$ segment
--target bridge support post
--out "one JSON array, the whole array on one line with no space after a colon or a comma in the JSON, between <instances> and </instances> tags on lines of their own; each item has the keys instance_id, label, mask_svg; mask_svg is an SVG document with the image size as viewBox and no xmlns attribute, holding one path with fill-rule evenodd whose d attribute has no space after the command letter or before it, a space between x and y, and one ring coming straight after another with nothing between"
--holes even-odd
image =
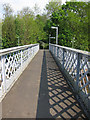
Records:
<instances>
[{"instance_id":1,"label":"bridge support post","mask_svg":"<svg viewBox=\"0 0 90 120\"><path fill-rule=\"evenodd\" d=\"M54 55L54 45L52 49L53 49L53 52L52 52Z\"/></svg>"},{"instance_id":2,"label":"bridge support post","mask_svg":"<svg viewBox=\"0 0 90 120\"><path fill-rule=\"evenodd\" d=\"M79 87L79 77L80 65L80 59L81 57L79 53L77 53L77 76L76 81L77 91L78 93Z\"/></svg>"},{"instance_id":3,"label":"bridge support post","mask_svg":"<svg viewBox=\"0 0 90 120\"><path fill-rule=\"evenodd\" d=\"M29 60L29 56L30 58L29 54L30 48L28 48L28 62Z\"/></svg>"},{"instance_id":4,"label":"bridge support post","mask_svg":"<svg viewBox=\"0 0 90 120\"><path fill-rule=\"evenodd\" d=\"M59 47L57 47L57 59L59 56Z\"/></svg>"},{"instance_id":5,"label":"bridge support post","mask_svg":"<svg viewBox=\"0 0 90 120\"><path fill-rule=\"evenodd\" d=\"M63 47L63 59L62 60L63 64L62 62L63 68L64 70L64 61L65 63L64 59L65 49Z\"/></svg>"},{"instance_id":6,"label":"bridge support post","mask_svg":"<svg viewBox=\"0 0 90 120\"><path fill-rule=\"evenodd\" d=\"M55 49L56 49L54 46L54 55L56 55L55 53Z\"/></svg>"},{"instance_id":7,"label":"bridge support post","mask_svg":"<svg viewBox=\"0 0 90 120\"><path fill-rule=\"evenodd\" d=\"M3 85L2 92L4 92L5 94L6 90L6 85L5 72L5 58L4 54L1 58L2 70L2 78L3 82L1 83L3 84L2 87ZM3 94L4 93L2 93L2 94Z\"/></svg>"},{"instance_id":8,"label":"bridge support post","mask_svg":"<svg viewBox=\"0 0 90 120\"><path fill-rule=\"evenodd\" d=\"M50 47L50 42L49 45L49 52L51 50Z\"/></svg>"},{"instance_id":9,"label":"bridge support post","mask_svg":"<svg viewBox=\"0 0 90 120\"><path fill-rule=\"evenodd\" d=\"M57 57L57 47L55 47L55 54Z\"/></svg>"},{"instance_id":10,"label":"bridge support post","mask_svg":"<svg viewBox=\"0 0 90 120\"><path fill-rule=\"evenodd\" d=\"M21 66L22 68L23 60L23 51L21 49Z\"/></svg>"}]
</instances>

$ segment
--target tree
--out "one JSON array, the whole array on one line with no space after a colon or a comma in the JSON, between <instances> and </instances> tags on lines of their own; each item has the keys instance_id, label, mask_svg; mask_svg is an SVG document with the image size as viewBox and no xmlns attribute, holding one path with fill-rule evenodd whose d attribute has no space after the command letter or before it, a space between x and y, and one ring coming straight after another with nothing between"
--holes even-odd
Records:
<instances>
[{"instance_id":1,"label":"tree","mask_svg":"<svg viewBox=\"0 0 90 120\"><path fill-rule=\"evenodd\" d=\"M2 47L2 21L0 19L0 50Z\"/></svg>"},{"instance_id":2,"label":"tree","mask_svg":"<svg viewBox=\"0 0 90 120\"><path fill-rule=\"evenodd\" d=\"M52 30L50 30L51 26L58 26L59 30L58 39L59 37L59 44L64 46L73 47L77 49L88 50L89 50L88 45L88 13L87 15L88 4L83 2L66 2L66 4L62 5L61 9L60 6L56 11L52 12L52 13L49 20L48 20L46 24L47 28L46 26L46 30L48 34L49 37L49 31L52 31L51 34L55 36L55 31L51 29ZM73 43L75 44L72 44Z\"/></svg>"},{"instance_id":3,"label":"tree","mask_svg":"<svg viewBox=\"0 0 90 120\"><path fill-rule=\"evenodd\" d=\"M42 16L38 14L37 16L34 16L33 11L32 12L29 8L25 9L27 8L23 9L23 10L19 12L15 19L16 34L17 38L18 36L21 44L22 45L33 43L36 43L37 41L45 39L45 33L43 29L43 28L45 24L46 15L42 15Z\"/></svg>"},{"instance_id":4,"label":"tree","mask_svg":"<svg viewBox=\"0 0 90 120\"><path fill-rule=\"evenodd\" d=\"M58 26L59 30L58 37L58 43L63 46L65 46L72 47L77 49L88 50L89 52L89 36L88 38L89 29L88 24L90 27L90 24L88 16L89 16L90 2L65 2L67 3L61 6L61 1L58 2L58 0L52 0L46 5L46 9L47 13L45 14L39 14L37 5L35 5L34 10L35 11L32 10L28 7L22 9L17 15L13 16L13 10L12 10L10 5L9 4L5 4L4 7L4 18L2 24L2 38L3 48L11 47L16 46L18 45L18 38L19 40L19 45L21 45L36 43L41 41L45 43L45 47L48 46L49 39L49 34L54 37L56 36L56 31L55 29L51 29L51 26ZM55 40L51 40L53 41L54 44L55 42Z\"/></svg>"},{"instance_id":5,"label":"tree","mask_svg":"<svg viewBox=\"0 0 90 120\"><path fill-rule=\"evenodd\" d=\"M61 6L61 1L55 0L51 0L47 5L46 3L46 8L45 9L47 12L47 16L50 17L51 16L53 12L57 11Z\"/></svg>"},{"instance_id":6,"label":"tree","mask_svg":"<svg viewBox=\"0 0 90 120\"><path fill-rule=\"evenodd\" d=\"M66 4L71 7L67 7L70 9L67 9L68 19L68 21L71 31L73 31L73 36L75 39L74 48L78 49L87 50L88 50L88 16L86 11L87 3L81 2L76 2L72 3L74 2L70 2Z\"/></svg>"},{"instance_id":7,"label":"tree","mask_svg":"<svg viewBox=\"0 0 90 120\"><path fill-rule=\"evenodd\" d=\"M46 15L42 15L41 17L41 15L37 15L36 18L36 20L35 20L37 24L38 28L38 40L43 40L41 41L47 42L46 39L46 34L44 30L45 25L46 21L47 20Z\"/></svg>"},{"instance_id":8,"label":"tree","mask_svg":"<svg viewBox=\"0 0 90 120\"><path fill-rule=\"evenodd\" d=\"M2 38L3 48L6 48L16 46L15 33L15 25L14 21L13 12L11 11L13 11L10 6L9 4L5 4L4 7L4 15L5 15L2 26Z\"/></svg>"},{"instance_id":9,"label":"tree","mask_svg":"<svg viewBox=\"0 0 90 120\"><path fill-rule=\"evenodd\" d=\"M36 4L35 5L33 9L34 15L35 16L36 16L41 13L39 12L41 11L39 6Z\"/></svg>"}]
</instances>

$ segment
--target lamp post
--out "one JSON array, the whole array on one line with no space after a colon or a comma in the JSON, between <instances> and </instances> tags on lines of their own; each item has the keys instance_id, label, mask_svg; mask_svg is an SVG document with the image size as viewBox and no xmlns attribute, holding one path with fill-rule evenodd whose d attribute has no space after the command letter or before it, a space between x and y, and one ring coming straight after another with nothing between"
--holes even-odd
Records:
<instances>
[{"instance_id":1,"label":"lamp post","mask_svg":"<svg viewBox=\"0 0 90 120\"><path fill-rule=\"evenodd\" d=\"M17 36L18 42L18 47L19 45L19 36Z\"/></svg>"},{"instance_id":2,"label":"lamp post","mask_svg":"<svg viewBox=\"0 0 90 120\"><path fill-rule=\"evenodd\" d=\"M53 27L50 28L55 29L56 29L56 44L58 44L58 27L51 26Z\"/></svg>"},{"instance_id":3,"label":"lamp post","mask_svg":"<svg viewBox=\"0 0 90 120\"><path fill-rule=\"evenodd\" d=\"M50 38L51 34L49 34L49 44L50 42Z\"/></svg>"},{"instance_id":4,"label":"lamp post","mask_svg":"<svg viewBox=\"0 0 90 120\"><path fill-rule=\"evenodd\" d=\"M72 48L74 48L75 37L74 36L71 42L72 42Z\"/></svg>"},{"instance_id":5,"label":"lamp post","mask_svg":"<svg viewBox=\"0 0 90 120\"><path fill-rule=\"evenodd\" d=\"M51 34L49 34L49 42L50 44L50 39L55 39L55 37L51 37L50 38Z\"/></svg>"}]
</instances>

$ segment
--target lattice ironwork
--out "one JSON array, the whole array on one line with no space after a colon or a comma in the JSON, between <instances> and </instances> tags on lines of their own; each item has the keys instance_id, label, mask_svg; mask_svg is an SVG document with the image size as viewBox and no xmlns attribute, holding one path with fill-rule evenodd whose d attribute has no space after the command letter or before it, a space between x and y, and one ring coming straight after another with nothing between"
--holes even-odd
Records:
<instances>
[{"instance_id":1,"label":"lattice ironwork","mask_svg":"<svg viewBox=\"0 0 90 120\"><path fill-rule=\"evenodd\" d=\"M26 50L23 50L23 54L22 57L24 63L28 58L28 49L24 49Z\"/></svg>"},{"instance_id":2,"label":"lattice ironwork","mask_svg":"<svg viewBox=\"0 0 90 120\"><path fill-rule=\"evenodd\" d=\"M6 80L10 78L17 70L18 69L20 68L21 64L21 55L20 51L16 51L18 52L15 52L5 55L5 76Z\"/></svg>"},{"instance_id":3,"label":"lattice ironwork","mask_svg":"<svg viewBox=\"0 0 90 120\"><path fill-rule=\"evenodd\" d=\"M1 88L2 80L2 76L1 71L2 73L1 61L1 56L0 59L0 86Z\"/></svg>"},{"instance_id":4,"label":"lattice ironwork","mask_svg":"<svg viewBox=\"0 0 90 120\"><path fill-rule=\"evenodd\" d=\"M58 48L58 58L61 64L63 63L63 49L62 48Z\"/></svg>"},{"instance_id":5,"label":"lattice ironwork","mask_svg":"<svg viewBox=\"0 0 90 120\"><path fill-rule=\"evenodd\" d=\"M64 56L64 67L75 81L76 81L77 67L77 53L67 50L66 49Z\"/></svg>"},{"instance_id":6,"label":"lattice ironwork","mask_svg":"<svg viewBox=\"0 0 90 120\"><path fill-rule=\"evenodd\" d=\"M90 91L89 92L90 86L90 70L89 72L90 68L90 62L88 58L89 57L85 55L81 55L80 64L79 78L79 82L80 90L81 90L86 94L88 95Z\"/></svg>"},{"instance_id":7,"label":"lattice ironwork","mask_svg":"<svg viewBox=\"0 0 90 120\"><path fill-rule=\"evenodd\" d=\"M7 91L14 83L20 75L22 72L26 67L31 60L38 51L39 49L39 44L36 44L32 45L27 45L19 47L5 49L0 51L0 100L4 94L8 92Z\"/></svg>"},{"instance_id":8,"label":"lattice ironwork","mask_svg":"<svg viewBox=\"0 0 90 120\"><path fill-rule=\"evenodd\" d=\"M90 101L90 52L78 50L70 48L57 45L52 44L48 44L50 45L50 50L53 55L58 59L59 59L59 61L61 64L62 68L64 68L71 77L73 82L75 86L74 85L74 89L76 85L76 89L85 103L86 104L87 104L86 106L88 107L88 102L86 103L87 102L85 101ZM58 57L56 53L57 52L52 51L55 49L58 49Z\"/></svg>"},{"instance_id":9,"label":"lattice ironwork","mask_svg":"<svg viewBox=\"0 0 90 120\"><path fill-rule=\"evenodd\" d=\"M2 68L1 59L1 55L0 58L0 98L2 95L2 81L3 83L2 74Z\"/></svg>"}]
</instances>

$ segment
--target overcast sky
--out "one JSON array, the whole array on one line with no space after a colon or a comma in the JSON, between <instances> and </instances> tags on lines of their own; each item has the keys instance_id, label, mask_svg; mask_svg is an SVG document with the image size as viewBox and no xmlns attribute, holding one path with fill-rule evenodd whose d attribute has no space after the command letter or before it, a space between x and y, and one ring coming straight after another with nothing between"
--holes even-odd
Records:
<instances>
[{"instance_id":1,"label":"overcast sky","mask_svg":"<svg viewBox=\"0 0 90 120\"><path fill-rule=\"evenodd\" d=\"M3 14L3 9L2 9L2 6L4 3L9 3L16 14L18 10L19 11L22 10L22 8L24 8L24 7L30 7L32 9L35 6L35 4L37 4L42 12L43 11L43 9L47 3L49 2L49 0L0 0L0 18L2 18L2 14ZM66 0L62 0L62 4L65 3ZM84 1L87 1L87 0L84 0ZM83 1L83 0L82 0Z\"/></svg>"},{"instance_id":2,"label":"overcast sky","mask_svg":"<svg viewBox=\"0 0 90 120\"><path fill-rule=\"evenodd\" d=\"M22 10L22 8L26 7L30 7L32 9L35 5L36 3L42 12L45 7L45 5L50 1L48 0L0 0L0 19L2 17L3 9L2 10L2 5L5 3L9 3L16 14L16 12ZM63 0L63 2L64 4L66 0Z\"/></svg>"}]
</instances>

